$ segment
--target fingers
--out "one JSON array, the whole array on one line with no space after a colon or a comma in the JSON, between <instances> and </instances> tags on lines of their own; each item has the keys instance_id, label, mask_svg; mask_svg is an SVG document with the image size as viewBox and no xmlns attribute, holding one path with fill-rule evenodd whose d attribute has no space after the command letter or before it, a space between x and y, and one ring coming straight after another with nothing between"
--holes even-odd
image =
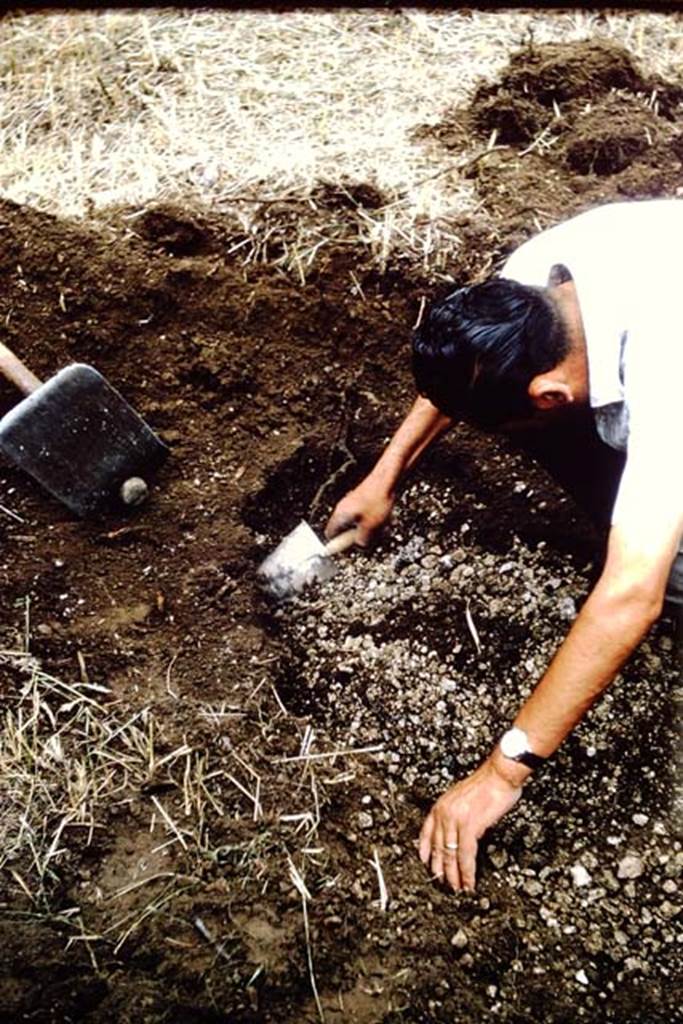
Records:
<instances>
[{"instance_id":1,"label":"fingers","mask_svg":"<svg viewBox=\"0 0 683 1024\"><path fill-rule=\"evenodd\" d=\"M433 812L431 812L425 821L421 831L419 843L419 857L425 865L430 867L432 873L435 878L440 879L444 876L442 831Z\"/></svg>"},{"instance_id":2,"label":"fingers","mask_svg":"<svg viewBox=\"0 0 683 1024\"><path fill-rule=\"evenodd\" d=\"M364 547L368 547L370 544L372 533L368 528L363 527L361 523L356 522L356 537L354 542L357 546ZM354 525L353 523L348 525Z\"/></svg>"},{"instance_id":3,"label":"fingers","mask_svg":"<svg viewBox=\"0 0 683 1024\"><path fill-rule=\"evenodd\" d=\"M419 856L422 862L426 865L431 857L432 843L432 836L434 825L434 815L432 811L426 818L421 830L419 841Z\"/></svg>"},{"instance_id":4,"label":"fingers","mask_svg":"<svg viewBox=\"0 0 683 1024\"><path fill-rule=\"evenodd\" d=\"M429 867L434 878L439 880L444 877L444 847L443 830L439 814L433 809L428 816L423 825L420 836L419 849L419 856L423 863Z\"/></svg>"},{"instance_id":5,"label":"fingers","mask_svg":"<svg viewBox=\"0 0 683 1024\"><path fill-rule=\"evenodd\" d=\"M444 850L443 856L445 868L445 876L447 881L453 889L457 890L462 887L461 873L459 864L460 848L457 831L452 823L447 829L445 833Z\"/></svg>"},{"instance_id":6,"label":"fingers","mask_svg":"<svg viewBox=\"0 0 683 1024\"><path fill-rule=\"evenodd\" d=\"M430 870L433 877L439 880L444 879L453 890L475 889L476 871L477 842L476 835L464 824L459 824L438 802L425 820L420 833L418 849L420 859Z\"/></svg>"},{"instance_id":7,"label":"fingers","mask_svg":"<svg viewBox=\"0 0 683 1024\"><path fill-rule=\"evenodd\" d=\"M335 511L331 516L326 525L324 531L325 537L329 540L345 529L354 525L353 517L344 516Z\"/></svg>"},{"instance_id":8,"label":"fingers","mask_svg":"<svg viewBox=\"0 0 683 1024\"><path fill-rule=\"evenodd\" d=\"M459 862L459 848L457 830L454 823L442 823L433 810L424 822L420 835L419 844L419 855L422 862L430 867L431 873L435 879L446 879L453 889L461 889L462 883Z\"/></svg>"},{"instance_id":9,"label":"fingers","mask_svg":"<svg viewBox=\"0 0 683 1024\"><path fill-rule=\"evenodd\" d=\"M432 872L437 876L443 876L454 889L474 889L476 878L476 860L479 838L516 804L522 789L514 786L502 776L488 759L471 775L449 787L435 803L422 829L420 844L420 855L423 862L431 864Z\"/></svg>"},{"instance_id":10,"label":"fingers","mask_svg":"<svg viewBox=\"0 0 683 1024\"><path fill-rule=\"evenodd\" d=\"M360 540L361 535L365 535L366 541L368 532L363 523L363 514L348 508L344 498L333 511L325 527L324 531L326 538L330 539L340 533L351 528L356 527L358 531Z\"/></svg>"},{"instance_id":11,"label":"fingers","mask_svg":"<svg viewBox=\"0 0 683 1024\"><path fill-rule=\"evenodd\" d=\"M474 890L476 878L476 860L478 845L476 838L466 833L461 833L460 842L458 853L460 880L460 887L464 889Z\"/></svg>"},{"instance_id":12,"label":"fingers","mask_svg":"<svg viewBox=\"0 0 683 1024\"><path fill-rule=\"evenodd\" d=\"M391 513L394 499L367 479L356 488L346 494L337 504L333 510L324 532L328 539L349 528L355 526L359 532L356 543L366 547L371 541L374 534L388 519Z\"/></svg>"},{"instance_id":13,"label":"fingers","mask_svg":"<svg viewBox=\"0 0 683 1024\"><path fill-rule=\"evenodd\" d=\"M328 522L324 531L325 537L330 540L349 529L355 528L356 532L353 542L356 546L366 547L369 545L372 533L371 529L363 524L362 518L358 516L353 516L333 515Z\"/></svg>"},{"instance_id":14,"label":"fingers","mask_svg":"<svg viewBox=\"0 0 683 1024\"><path fill-rule=\"evenodd\" d=\"M432 835L432 844L430 854L430 865L433 878L439 881L443 879L445 871L444 862L443 831L437 819Z\"/></svg>"}]
</instances>

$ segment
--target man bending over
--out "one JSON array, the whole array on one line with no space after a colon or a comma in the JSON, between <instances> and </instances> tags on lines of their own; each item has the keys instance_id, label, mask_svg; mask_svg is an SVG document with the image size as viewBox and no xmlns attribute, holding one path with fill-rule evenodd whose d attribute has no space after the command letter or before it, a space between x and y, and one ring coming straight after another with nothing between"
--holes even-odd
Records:
<instances>
[{"instance_id":1,"label":"man bending over","mask_svg":"<svg viewBox=\"0 0 683 1024\"><path fill-rule=\"evenodd\" d=\"M532 238L512 254L498 278L456 290L429 310L413 339L413 368L420 395L368 476L336 505L326 530L329 537L355 522L363 545L390 516L398 482L429 445L458 419L489 429L507 429L529 420L547 428L579 405L591 410L599 441L627 453L611 515L606 560L600 578L536 688L489 756L470 776L449 787L436 802L421 828L419 857L454 888L473 888L479 837L518 802L525 779L551 755L610 682L661 612L666 598L683 621L683 465L679 451L683 434L683 319L681 315L683 200L655 200L610 204L582 214Z\"/></svg>"}]
</instances>

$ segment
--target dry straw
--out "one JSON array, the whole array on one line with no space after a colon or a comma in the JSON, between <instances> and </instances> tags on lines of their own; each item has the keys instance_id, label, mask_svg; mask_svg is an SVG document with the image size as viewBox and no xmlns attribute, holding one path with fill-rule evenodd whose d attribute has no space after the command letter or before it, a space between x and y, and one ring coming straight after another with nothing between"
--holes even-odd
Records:
<instances>
[{"instance_id":1,"label":"dry straw","mask_svg":"<svg viewBox=\"0 0 683 1024\"><path fill-rule=\"evenodd\" d=\"M256 197L309 196L318 182L371 182L388 197L390 208L366 215L365 236L382 261L394 248L429 254L436 244L457 244L457 239L433 235L443 217L473 208L471 185L456 173L435 175L434 152L412 137L415 127L437 122L445 109L466 101L478 79L495 75L524 41L575 40L597 36L623 43L652 70L671 75L681 66L681 21L677 14L591 12L363 10L267 12L175 9L16 14L0 21L0 194L62 214L79 216L113 204L132 206L163 199L201 200L216 208L239 208L245 228L250 227L250 202ZM294 242L287 266L305 279L306 267L328 239L312 235Z\"/></svg>"}]
</instances>

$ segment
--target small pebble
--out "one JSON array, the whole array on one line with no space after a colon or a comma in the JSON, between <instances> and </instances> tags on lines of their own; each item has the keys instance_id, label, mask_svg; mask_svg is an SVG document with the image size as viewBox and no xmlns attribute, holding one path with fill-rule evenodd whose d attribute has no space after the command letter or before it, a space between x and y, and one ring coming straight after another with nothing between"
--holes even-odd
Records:
<instances>
[{"instance_id":1,"label":"small pebble","mask_svg":"<svg viewBox=\"0 0 683 1024\"><path fill-rule=\"evenodd\" d=\"M494 848L490 848L489 855L491 861L496 868L500 869L506 865L508 861L508 855L505 850L501 850Z\"/></svg>"},{"instance_id":2,"label":"small pebble","mask_svg":"<svg viewBox=\"0 0 683 1024\"><path fill-rule=\"evenodd\" d=\"M592 877L583 865L577 864L570 868L570 873L571 873L574 886L578 888L590 885Z\"/></svg>"},{"instance_id":3,"label":"small pebble","mask_svg":"<svg viewBox=\"0 0 683 1024\"><path fill-rule=\"evenodd\" d=\"M616 876L620 879L634 879L639 877L643 874L644 868L642 860L634 854L628 854L623 857L619 863Z\"/></svg>"},{"instance_id":4,"label":"small pebble","mask_svg":"<svg viewBox=\"0 0 683 1024\"><path fill-rule=\"evenodd\" d=\"M659 912L665 919L673 919L679 912L679 907L675 906L666 899L659 907Z\"/></svg>"}]
</instances>

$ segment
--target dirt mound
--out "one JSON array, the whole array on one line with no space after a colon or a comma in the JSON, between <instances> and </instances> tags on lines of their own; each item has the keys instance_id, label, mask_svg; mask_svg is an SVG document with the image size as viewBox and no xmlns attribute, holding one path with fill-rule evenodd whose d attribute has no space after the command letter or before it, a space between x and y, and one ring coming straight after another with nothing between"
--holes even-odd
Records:
<instances>
[{"instance_id":1,"label":"dirt mound","mask_svg":"<svg viewBox=\"0 0 683 1024\"><path fill-rule=\"evenodd\" d=\"M551 43L536 47L532 44L512 56L508 67L495 87L507 90L516 95L533 96L536 101L546 107L572 99L594 99L612 89L622 89L634 92L645 88L644 82L629 53L622 48L604 41L590 41L575 44ZM483 86L474 97L475 108L490 89Z\"/></svg>"},{"instance_id":2,"label":"dirt mound","mask_svg":"<svg viewBox=\"0 0 683 1024\"><path fill-rule=\"evenodd\" d=\"M474 95L471 110L472 123L483 136L495 131L499 143L522 144L531 142L561 109L565 116L574 117L579 111L617 91L647 98L656 96L660 115L666 118L673 117L683 98L683 87L654 78L645 79L637 69L629 53L622 48L606 42L589 41L575 44L547 44L523 49L512 57L508 68L498 82L482 85Z\"/></svg>"},{"instance_id":3,"label":"dirt mound","mask_svg":"<svg viewBox=\"0 0 683 1024\"><path fill-rule=\"evenodd\" d=\"M611 198L644 198L675 194L683 185L681 154L683 129L683 85L643 75L625 50L608 43L588 42L573 44L546 44L519 50L499 80L481 85L468 108L448 111L438 124L422 127L415 135L426 144L471 154L473 139L480 139L483 146L472 159L464 159L462 173L473 182L489 215L506 224L508 237L517 244L534 229ZM605 189L605 178L611 178L610 190Z\"/></svg>"},{"instance_id":4,"label":"dirt mound","mask_svg":"<svg viewBox=\"0 0 683 1024\"><path fill-rule=\"evenodd\" d=\"M568 136L559 150L568 168L582 175L609 175L618 173L628 167L651 147L656 146L666 135L660 120L650 107L645 107L642 102L633 98L608 96L578 119L573 130Z\"/></svg>"}]
</instances>

